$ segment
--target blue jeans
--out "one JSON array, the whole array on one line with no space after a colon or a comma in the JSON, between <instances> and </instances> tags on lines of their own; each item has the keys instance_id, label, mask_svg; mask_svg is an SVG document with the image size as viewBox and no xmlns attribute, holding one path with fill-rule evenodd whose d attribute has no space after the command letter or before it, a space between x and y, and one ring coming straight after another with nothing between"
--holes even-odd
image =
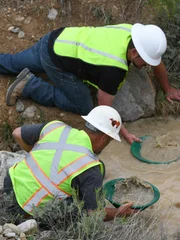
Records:
<instances>
[{"instance_id":1,"label":"blue jeans","mask_svg":"<svg viewBox=\"0 0 180 240\"><path fill-rule=\"evenodd\" d=\"M48 49L48 41L50 33L42 38L34 45L28 49L20 52L16 54L0 54L0 73L5 74L13 73L18 74L26 67L34 73L41 73L45 72L50 80L55 84L53 85L34 75L32 77L28 82L23 90L22 95L24 97L29 98L38 103L50 107L55 106L59 108L67 111L84 115L88 114L93 107L93 103L90 91L88 87L79 79L73 74L66 72L62 72L51 60L49 56Z\"/></svg>"}]
</instances>

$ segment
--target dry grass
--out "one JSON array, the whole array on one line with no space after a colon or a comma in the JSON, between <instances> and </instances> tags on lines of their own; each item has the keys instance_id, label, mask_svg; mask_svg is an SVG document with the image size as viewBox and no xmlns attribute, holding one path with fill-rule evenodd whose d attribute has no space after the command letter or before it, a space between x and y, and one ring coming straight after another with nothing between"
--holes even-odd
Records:
<instances>
[{"instance_id":1,"label":"dry grass","mask_svg":"<svg viewBox=\"0 0 180 240\"><path fill-rule=\"evenodd\" d=\"M155 114L157 115L161 115L165 117L169 115L180 116L180 101L173 101L173 103L172 104L167 101L163 92L162 91L158 91L160 92L157 92L156 101L156 105Z\"/></svg>"}]
</instances>

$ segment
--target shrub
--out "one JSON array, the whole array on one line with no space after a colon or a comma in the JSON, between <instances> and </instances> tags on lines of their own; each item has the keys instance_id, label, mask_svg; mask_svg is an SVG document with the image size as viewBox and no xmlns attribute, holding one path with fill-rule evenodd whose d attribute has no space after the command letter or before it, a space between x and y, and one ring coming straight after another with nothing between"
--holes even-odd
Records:
<instances>
[{"instance_id":1,"label":"shrub","mask_svg":"<svg viewBox=\"0 0 180 240\"><path fill-rule=\"evenodd\" d=\"M163 56L163 60L165 64L168 73L169 81L172 86L176 88L180 88L180 77L179 73L180 59L180 0L149 0L148 2L150 6L153 10L155 18L157 25L161 27L165 33L167 38L167 50ZM172 105L167 102L163 93L160 89L157 95L156 103L157 101L156 108L156 112L165 115L173 114L178 115L180 114L180 103L176 102Z\"/></svg>"}]
</instances>

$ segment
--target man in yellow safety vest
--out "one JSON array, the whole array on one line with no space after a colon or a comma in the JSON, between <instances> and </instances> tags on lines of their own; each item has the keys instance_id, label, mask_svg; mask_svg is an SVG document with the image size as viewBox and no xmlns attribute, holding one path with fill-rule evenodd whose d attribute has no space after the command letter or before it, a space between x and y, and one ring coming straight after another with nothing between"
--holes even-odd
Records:
<instances>
[{"instance_id":1,"label":"man in yellow safety vest","mask_svg":"<svg viewBox=\"0 0 180 240\"><path fill-rule=\"evenodd\" d=\"M165 34L157 25L144 25L137 23L133 25L129 24L122 24L97 27L66 27L60 28L49 33L42 38L32 47L16 54L0 54L0 73L5 74L10 73L19 74L16 80L8 89L6 99L7 106L13 106L19 96L30 98L36 102L46 106L55 106L61 109L83 115L87 115L93 107L93 103L89 88L84 82L87 82L97 88L98 105L106 105L111 106L115 95L117 91L122 85L131 62L133 64L140 69L145 65L149 65L153 67L155 75L167 97L167 100L172 101L172 99L180 100L180 90L174 88L170 86L165 66L161 60L161 57L165 51L167 46ZM130 133L122 125L121 134L130 144L134 141L141 141L135 135ZM46 73L51 81L53 81L53 85L34 75L34 73L42 73Z\"/></svg>"},{"instance_id":2,"label":"man in yellow safety vest","mask_svg":"<svg viewBox=\"0 0 180 240\"><path fill-rule=\"evenodd\" d=\"M78 192L79 199L84 201L84 207L87 211L91 211L97 209L96 195L96 191L102 187L103 182L104 166L98 158L96 154L100 153L113 139L120 141L119 132L122 125L121 118L118 112L111 107L103 105L94 108L87 116L82 116L86 121L85 126L85 130L78 130L67 125L60 121L54 121L44 124L29 125L20 127L14 130L13 135L21 147L29 153L23 160L13 166L9 170L9 175L5 178L4 185L4 191L9 192L12 187L18 206L23 212L33 216L33 210L35 206L43 205L45 203L55 197L64 200L72 196L73 190L75 188ZM135 211L131 208L132 202L121 206L119 209L113 208L105 208L106 215L104 220L107 221L111 220L118 216L130 215Z\"/></svg>"}]
</instances>

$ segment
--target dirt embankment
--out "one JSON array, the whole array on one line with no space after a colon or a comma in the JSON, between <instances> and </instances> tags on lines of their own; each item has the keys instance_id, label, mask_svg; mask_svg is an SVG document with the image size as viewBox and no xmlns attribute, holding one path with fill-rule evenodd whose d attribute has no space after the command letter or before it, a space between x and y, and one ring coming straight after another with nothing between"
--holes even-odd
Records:
<instances>
[{"instance_id":1,"label":"dirt embankment","mask_svg":"<svg viewBox=\"0 0 180 240\"><path fill-rule=\"evenodd\" d=\"M131 23L138 22L147 22L145 15L146 8L141 1L114 0L110 1L106 0L99 1L95 0L78 0L74 1L70 0L46 0L42 1L38 0L30 0L22 1L15 0L11 1L1 1L0 6L0 28L1 32L0 45L0 53L15 53L31 46L42 36L46 33L61 26L101 25L108 24L115 24L125 22ZM0 87L1 91L0 98L0 150L12 150L11 145L11 131L16 127L26 123L36 123L50 121L48 120L60 119L75 127L81 128L83 122L80 117L70 113L64 112L56 108L49 108L41 106L28 100L22 100L26 107L34 105L38 108L38 114L33 118L27 121L27 120L22 119L22 114L17 112L15 107L7 107L5 103L5 97L7 88L16 76L4 76L0 75ZM24 38L19 39L17 34L13 33L8 30L12 26L20 28L25 34ZM49 20L47 16L51 8L54 8L59 12L55 20ZM29 23L26 19L30 19Z\"/></svg>"}]
</instances>

